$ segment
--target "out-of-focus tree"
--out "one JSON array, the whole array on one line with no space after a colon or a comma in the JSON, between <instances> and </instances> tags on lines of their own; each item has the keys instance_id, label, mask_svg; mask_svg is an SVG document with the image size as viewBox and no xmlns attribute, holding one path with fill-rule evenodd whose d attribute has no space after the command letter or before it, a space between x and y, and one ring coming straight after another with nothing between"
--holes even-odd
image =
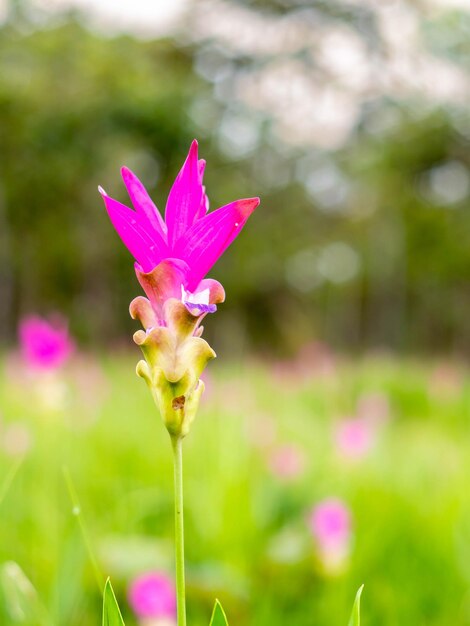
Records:
<instances>
[{"instance_id":1,"label":"out-of-focus tree","mask_svg":"<svg viewBox=\"0 0 470 626\"><path fill-rule=\"evenodd\" d=\"M470 93L467 13L443 10L426 3L367 2L245 1L202 0L192 4L185 24L172 40L140 41L128 36L104 38L85 29L78 15L51 19L22 5L0 32L0 333L11 338L18 316L32 309L60 309L71 316L75 330L88 338L115 338L128 328L121 313L137 290L127 252L116 242L95 189L98 184L123 201L127 201L117 174L122 163L136 169L163 210L165 194L193 135L201 139L201 154L208 159L207 186L213 208L243 194L262 196L262 202L239 241L214 270L230 297L210 325L220 347L227 332L257 340L260 345L290 349L315 336L341 347L387 345L403 348L469 349L470 337L464 314L469 309L469 162L470 119L465 109Z\"/></svg>"},{"instance_id":2,"label":"out-of-focus tree","mask_svg":"<svg viewBox=\"0 0 470 626\"><path fill-rule=\"evenodd\" d=\"M213 101L193 104L196 123L208 130L237 165L251 157L255 176L266 187L265 200L270 215L263 228L265 239L275 243L276 259L270 259L270 311L285 311L285 327L299 330L296 340L312 325L332 343L469 349L470 336L463 322L469 303L470 225L469 204L470 182L468 150L469 138L470 56L467 40L470 14L438 1L408 2L353 0L332 2L297 0L207 0L194 6L188 31L196 45L195 70L212 84L221 124L213 125Z\"/></svg>"},{"instance_id":3,"label":"out-of-focus tree","mask_svg":"<svg viewBox=\"0 0 470 626\"><path fill-rule=\"evenodd\" d=\"M202 83L191 73L191 58L166 41L142 43L127 36L106 40L84 30L77 18L69 17L62 24L38 26L21 20L4 25L0 39L0 130L1 164L0 176L1 270L2 334L13 332L18 315L32 309L58 309L71 316L78 331L91 335L115 336L121 316L112 312L131 296L132 266L116 241L97 193L97 185L101 184L124 200L118 170L123 162L136 169L151 189L160 180L168 182L193 136L186 112Z\"/></svg>"}]
</instances>

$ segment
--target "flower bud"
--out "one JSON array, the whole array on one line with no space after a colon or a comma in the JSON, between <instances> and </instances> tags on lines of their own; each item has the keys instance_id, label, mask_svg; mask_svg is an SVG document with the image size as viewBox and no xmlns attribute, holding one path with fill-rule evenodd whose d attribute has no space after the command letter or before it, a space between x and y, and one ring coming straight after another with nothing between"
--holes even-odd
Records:
<instances>
[{"instance_id":1,"label":"flower bud","mask_svg":"<svg viewBox=\"0 0 470 626\"><path fill-rule=\"evenodd\" d=\"M193 315L184 303L174 298L168 299L163 306L163 320L157 320L150 301L143 297L138 297L131 303L130 312L133 319L139 319L146 329L137 331L134 335L134 342L141 347L145 360L140 361L137 366L137 374L145 380L160 411L164 423L172 437L180 438L186 436L195 417L204 388L200 376L209 360L215 358L215 353L206 341L199 336L199 323L204 315Z\"/></svg>"}]
</instances>

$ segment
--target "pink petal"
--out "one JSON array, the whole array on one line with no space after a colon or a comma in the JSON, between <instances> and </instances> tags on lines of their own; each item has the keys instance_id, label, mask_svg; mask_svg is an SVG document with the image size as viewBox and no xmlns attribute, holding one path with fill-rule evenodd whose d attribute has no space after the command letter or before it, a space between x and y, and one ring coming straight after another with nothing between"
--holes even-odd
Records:
<instances>
[{"instance_id":1,"label":"pink petal","mask_svg":"<svg viewBox=\"0 0 470 626\"><path fill-rule=\"evenodd\" d=\"M196 219L199 219L205 216L209 209L209 200L207 195L205 191L206 188L203 184L203 179L206 163L205 159L199 159L198 164L199 169L200 183L202 186L202 194L200 207L196 216Z\"/></svg>"},{"instance_id":2,"label":"pink petal","mask_svg":"<svg viewBox=\"0 0 470 626\"><path fill-rule=\"evenodd\" d=\"M259 204L259 198L249 198L235 201L207 215L196 222L185 235L177 243L174 249L174 255L184 260L192 270L188 283L188 290L193 291L202 279L240 232L250 215Z\"/></svg>"},{"instance_id":3,"label":"pink petal","mask_svg":"<svg viewBox=\"0 0 470 626\"><path fill-rule=\"evenodd\" d=\"M204 159L199 159L198 162L198 169L201 185L202 183L206 165L206 160Z\"/></svg>"},{"instance_id":4,"label":"pink petal","mask_svg":"<svg viewBox=\"0 0 470 626\"><path fill-rule=\"evenodd\" d=\"M327 498L319 503L311 512L309 521L310 527L317 540L322 547L331 547L343 543L349 539L351 532L352 523L350 510L344 502L336 498Z\"/></svg>"},{"instance_id":5,"label":"pink petal","mask_svg":"<svg viewBox=\"0 0 470 626\"><path fill-rule=\"evenodd\" d=\"M74 350L74 343L68 332L67 326L58 319L53 323L41 318L37 316L30 316L21 320L19 327L19 335L23 357L28 366L33 369L54 370L62 366L70 356Z\"/></svg>"},{"instance_id":6,"label":"pink petal","mask_svg":"<svg viewBox=\"0 0 470 626\"><path fill-rule=\"evenodd\" d=\"M198 160L198 145L195 139L191 145L189 152L184 164L177 177L170 191L167 202L165 213L165 219L168 229L168 243L171 248L192 225L200 209L203 195L203 191Z\"/></svg>"},{"instance_id":7,"label":"pink petal","mask_svg":"<svg viewBox=\"0 0 470 626\"><path fill-rule=\"evenodd\" d=\"M181 299L181 286L186 287L187 277L189 269L185 262L179 259L170 258L166 258L149 272L143 271L136 263L135 270L138 280L151 303L159 319L163 319L163 304L170 298Z\"/></svg>"},{"instance_id":8,"label":"pink petal","mask_svg":"<svg viewBox=\"0 0 470 626\"><path fill-rule=\"evenodd\" d=\"M199 284L196 291L199 292L209 288L209 304L216 304L221 303L225 301L225 291L221 283L213 279L203 279Z\"/></svg>"},{"instance_id":9,"label":"pink petal","mask_svg":"<svg viewBox=\"0 0 470 626\"><path fill-rule=\"evenodd\" d=\"M113 225L123 242L134 257L141 265L145 271L149 271L154 268L167 253L167 246L158 233L154 232L150 235L146 227L147 223L145 219L134 211L107 195L104 191L100 189L108 214Z\"/></svg>"},{"instance_id":10,"label":"pink petal","mask_svg":"<svg viewBox=\"0 0 470 626\"><path fill-rule=\"evenodd\" d=\"M135 614L142 620L152 620L167 619L173 622L176 615L176 592L171 578L165 572L149 572L141 575L134 580L131 585L128 592L129 602Z\"/></svg>"},{"instance_id":11,"label":"pink petal","mask_svg":"<svg viewBox=\"0 0 470 626\"><path fill-rule=\"evenodd\" d=\"M122 177L130 198L135 209L140 215L145 216L153 229L156 230L161 237L166 240L167 227L158 209L151 199L145 187L133 172L124 166L121 170Z\"/></svg>"}]
</instances>

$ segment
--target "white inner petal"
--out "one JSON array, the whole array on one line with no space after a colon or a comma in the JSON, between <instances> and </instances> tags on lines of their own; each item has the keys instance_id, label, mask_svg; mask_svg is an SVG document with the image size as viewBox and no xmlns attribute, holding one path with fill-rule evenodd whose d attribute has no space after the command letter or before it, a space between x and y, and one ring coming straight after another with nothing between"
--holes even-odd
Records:
<instances>
[{"instance_id":1,"label":"white inner petal","mask_svg":"<svg viewBox=\"0 0 470 626\"><path fill-rule=\"evenodd\" d=\"M182 284L181 288L182 294L182 299L183 303L190 302L188 303L197 304L208 305L210 297L210 292L209 288L203 290L199 292L193 294L188 291L186 291Z\"/></svg>"}]
</instances>

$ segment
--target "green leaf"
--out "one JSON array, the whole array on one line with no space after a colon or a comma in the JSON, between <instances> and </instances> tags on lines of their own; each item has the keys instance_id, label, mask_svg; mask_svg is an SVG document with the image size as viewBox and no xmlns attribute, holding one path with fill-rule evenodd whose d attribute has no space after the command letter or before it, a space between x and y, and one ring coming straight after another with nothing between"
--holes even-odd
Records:
<instances>
[{"instance_id":1,"label":"green leaf","mask_svg":"<svg viewBox=\"0 0 470 626\"><path fill-rule=\"evenodd\" d=\"M103 600L103 617L102 626L125 626L112 586L109 578L108 578L105 585Z\"/></svg>"},{"instance_id":2,"label":"green leaf","mask_svg":"<svg viewBox=\"0 0 470 626\"><path fill-rule=\"evenodd\" d=\"M218 599L216 599L211 619L210 626L228 626L228 622L224 611Z\"/></svg>"},{"instance_id":3,"label":"green leaf","mask_svg":"<svg viewBox=\"0 0 470 626\"><path fill-rule=\"evenodd\" d=\"M359 589L356 595L354 603L352 612L348 626L360 626L360 604L361 596L364 586L363 584Z\"/></svg>"}]
</instances>

